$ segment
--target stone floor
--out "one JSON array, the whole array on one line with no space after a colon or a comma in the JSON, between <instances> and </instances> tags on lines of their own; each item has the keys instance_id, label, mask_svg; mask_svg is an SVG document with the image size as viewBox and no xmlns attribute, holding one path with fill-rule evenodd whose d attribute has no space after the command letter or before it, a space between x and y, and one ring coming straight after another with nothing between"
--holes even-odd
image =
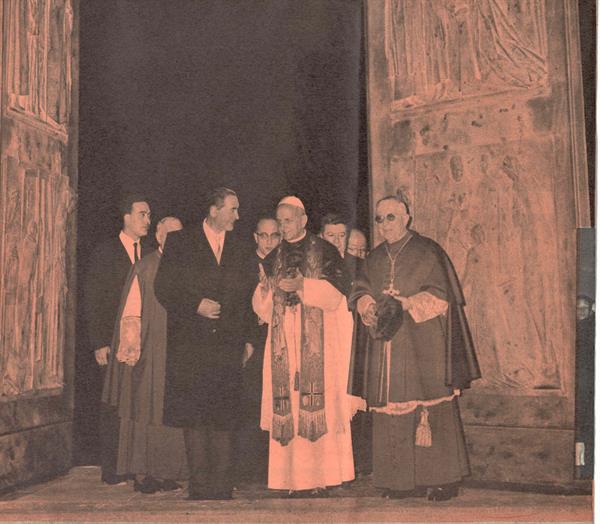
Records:
<instances>
[{"instance_id":1,"label":"stone floor","mask_svg":"<svg viewBox=\"0 0 600 524\"><path fill-rule=\"evenodd\" d=\"M234 501L187 501L185 491L144 495L133 492L132 485L108 486L99 483L99 470L95 467L78 467L72 469L66 476L41 484L24 488L0 497L0 521L77 521L100 522L110 521L131 522L404 522L592 522L592 497L585 495L567 496L468 488L462 488L460 497L447 502L433 503L423 499L391 500L381 498L371 486L368 478L356 480L350 487L333 489L328 499L287 499L260 486L244 486L235 492Z\"/></svg>"}]
</instances>

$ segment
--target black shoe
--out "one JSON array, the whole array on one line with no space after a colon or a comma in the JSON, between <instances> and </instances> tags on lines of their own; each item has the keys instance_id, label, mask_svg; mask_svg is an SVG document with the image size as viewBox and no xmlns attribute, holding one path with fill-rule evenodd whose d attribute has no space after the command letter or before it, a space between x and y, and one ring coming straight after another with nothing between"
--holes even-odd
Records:
<instances>
[{"instance_id":1,"label":"black shoe","mask_svg":"<svg viewBox=\"0 0 600 524\"><path fill-rule=\"evenodd\" d=\"M186 500L229 500L233 499L232 493L231 491L215 492L209 492L205 491L203 492L190 492Z\"/></svg>"},{"instance_id":2,"label":"black shoe","mask_svg":"<svg viewBox=\"0 0 600 524\"><path fill-rule=\"evenodd\" d=\"M116 485L124 483L127 481L128 477L127 475L106 474L102 474L101 479L103 483L110 485Z\"/></svg>"},{"instance_id":3,"label":"black shoe","mask_svg":"<svg viewBox=\"0 0 600 524\"><path fill-rule=\"evenodd\" d=\"M427 488L423 487L417 487L412 490L399 490L385 489L381 496L384 498L394 499L398 500L400 499L415 498L419 498L427 496Z\"/></svg>"},{"instance_id":4,"label":"black shoe","mask_svg":"<svg viewBox=\"0 0 600 524\"><path fill-rule=\"evenodd\" d=\"M439 486L430 488L428 498L428 500L433 501L445 501L449 500L458 496L459 492L458 485L455 484L451 485Z\"/></svg>"},{"instance_id":5,"label":"black shoe","mask_svg":"<svg viewBox=\"0 0 600 524\"><path fill-rule=\"evenodd\" d=\"M153 494L161 490L162 484L151 476L146 476L141 482L137 482L137 478L134 482L134 491L138 491L144 494Z\"/></svg>"},{"instance_id":6,"label":"black shoe","mask_svg":"<svg viewBox=\"0 0 600 524\"><path fill-rule=\"evenodd\" d=\"M164 491L174 491L182 489L181 485L175 481L171 479L166 479L161 482L161 490Z\"/></svg>"},{"instance_id":7,"label":"black shoe","mask_svg":"<svg viewBox=\"0 0 600 524\"><path fill-rule=\"evenodd\" d=\"M310 490L306 490L290 491L287 498L325 498L329 497L329 491L325 488L317 488Z\"/></svg>"}]
</instances>

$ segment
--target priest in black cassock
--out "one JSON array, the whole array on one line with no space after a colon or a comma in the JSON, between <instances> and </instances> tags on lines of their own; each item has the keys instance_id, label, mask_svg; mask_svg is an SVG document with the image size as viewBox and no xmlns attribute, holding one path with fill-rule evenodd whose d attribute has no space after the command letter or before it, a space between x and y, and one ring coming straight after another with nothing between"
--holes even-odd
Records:
<instances>
[{"instance_id":1,"label":"priest in black cassock","mask_svg":"<svg viewBox=\"0 0 600 524\"><path fill-rule=\"evenodd\" d=\"M258 317L251 307L252 295L247 298L248 308L246 322L250 344L246 345L242 363L242 397L240 405L240 425L237 441L237 480L242 482L246 480L266 483L268 462L268 433L260 429L260 417L262 390L262 378L264 349L268 331L268 325ZM251 292L255 289L259 282L260 263L280 244L281 238L277 222L273 217L263 216L257 222L253 236L256 244L256 250L250 257L247 271L248 277L252 279Z\"/></svg>"},{"instance_id":2,"label":"priest in black cassock","mask_svg":"<svg viewBox=\"0 0 600 524\"><path fill-rule=\"evenodd\" d=\"M348 222L340 215L336 213L328 213L321 218L320 236L335 246L342 257L352 282L354 282L359 266L363 264L364 256L358 256L366 251L366 239L363 233L355 229L350 229ZM355 309L350 309L353 320L352 345L351 360L348 364L349 372L349 388L347 392L351 395L360 396L366 376L364 374L369 341L368 330L361 321ZM372 471L371 461L372 431L371 413L363 411L359 411L352 420L351 427L355 470L357 475L368 474ZM354 254L350 253L350 240L353 240Z\"/></svg>"},{"instance_id":3,"label":"priest in black cassock","mask_svg":"<svg viewBox=\"0 0 600 524\"><path fill-rule=\"evenodd\" d=\"M373 414L373 477L375 486L386 490L386 494L393 498L428 495L430 500L448 500L458 494L458 483L470 472L457 399L461 390L470 386L471 381L481 376L463 309L464 301L459 283L449 258L438 244L408 228L410 220L408 206L402 197L388 196L377 202L375 219L380 234L385 240L369 254L354 283L351 299L371 333L366 389L363 393Z\"/></svg>"}]
</instances>

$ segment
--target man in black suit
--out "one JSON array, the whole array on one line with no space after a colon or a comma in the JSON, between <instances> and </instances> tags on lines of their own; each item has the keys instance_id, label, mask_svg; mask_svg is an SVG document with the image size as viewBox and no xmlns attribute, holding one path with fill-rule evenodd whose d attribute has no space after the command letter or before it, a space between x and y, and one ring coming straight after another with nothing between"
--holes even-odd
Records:
<instances>
[{"instance_id":1,"label":"man in black suit","mask_svg":"<svg viewBox=\"0 0 600 524\"><path fill-rule=\"evenodd\" d=\"M140 240L147 235L150 224L150 209L147 198L141 195L130 194L122 200L120 211L123 218L123 228L118 236L108 239L98 245L93 251L85 282L84 297L84 305L91 350L98 365L104 370L108 362L108 356L112 349L110 346L123 285L133 264L147 252ZM100 381L100 389L96 392L99 406L100 461L102 469L102 480L109 484L115 484L125 480L116 476L116 464L119 426L117 416L113 409L100 403L100 399L103 381Z\"/></svg>"},{"instance_id":2,"label":"man in black suit","mask_svg":"<svg viewBox=\"0 0 600 524\"><path fill-rule=\"evenodd\" d=\"M575 433L576 439L576 450L578 457L576 472L578 479L593 479L594 467L594 415L595 341L595 304L593 299L585 295L578 295L576 303L576 369L577 383L575 396L576 413L575 417L576 425Z\"/></svg>"},{"instance_id":3,"label":"man in black suit","mask_svg":"<svg viewBox=\"0 0 600 524\"><path fill-rule=\"evenodd\" d=\"M230 233L238 219L239 202L235 192L226 188L218 188L209 195L204 223L170 234L155 281L155 295L167 312L167 355L163 421L166 425L183 428L190 475L189 498L193 500L232 499L232 484L231 471L234 431L237 424L240 400L242 357L247 330L245 326L249 280L247 272L248 254Z\"/></svg>"}]
</instances>

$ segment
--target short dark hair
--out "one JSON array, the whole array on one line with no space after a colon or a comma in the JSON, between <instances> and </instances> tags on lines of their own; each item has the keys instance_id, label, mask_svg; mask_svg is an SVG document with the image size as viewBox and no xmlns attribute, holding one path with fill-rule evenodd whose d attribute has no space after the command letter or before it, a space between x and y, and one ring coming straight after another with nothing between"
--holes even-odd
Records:
<instances>
[{"instance_id":1,"label":"short dark hair","mask_svg":"<svg viewBox=\"0 0 600 524\"><path fill-rule=\"evenodd\" d=\"M256 221L255 226L255 232L261 222L267 220L271 220L277 223L277 219L273 216L269 214L261 214Z\"/></svg>"},{"instance_id":2,"label":"short dark hair","mask_svg":"<svg viewBox=\"0 0 600 524\"><path fill-rule=\"evenodd\" d=\"M215 206L219 210L224 204L225 198L228 196L233 196L237 197L237 193L233 190L225 187L220 187L212 189L208 194L207 193L204 210L208 216L211 206Z\"/></svg>"},{"instance_id":3,"label":"short dark hair","mask_svg":"<svg viewBox=\"0 0 600 524\"><path fill-rule=\"evenodd\" d=\"M407 196L403 192L399 191L395 194L387 195L380 199L376 203L376 207L382 202L388 200L393 200L399 203L404 205L406 210L407 214L410 215L410 209Z\"/></svg>"},{"instance_id":4,"label":"short dark hair","mask_svg":"<svg viewBox=\"0 0 600 524\"><path fill-rule=\"evenodd\" d=\"M121 199L119 203L120 216L123 217L127 214L130 214L132 211L133 204L137 202L144 202L150 204L149 200L146 195L139 193L126 193Z\"/></svg>"},{"instance_id":5,"label":"short dark hair","mask_svg":"<svg viewBox=\"0 0 600 524\"><path fill-rule=\"evenodd\" d=\"M349 231L350 227L349 221L344 218L341 214L335 213L328 213L321 218L320 226L321 225L320 229L320 233L323 233L326 225L334 225L343 224L346 228L347 231Z\"/></svg>"}]
</instances>

